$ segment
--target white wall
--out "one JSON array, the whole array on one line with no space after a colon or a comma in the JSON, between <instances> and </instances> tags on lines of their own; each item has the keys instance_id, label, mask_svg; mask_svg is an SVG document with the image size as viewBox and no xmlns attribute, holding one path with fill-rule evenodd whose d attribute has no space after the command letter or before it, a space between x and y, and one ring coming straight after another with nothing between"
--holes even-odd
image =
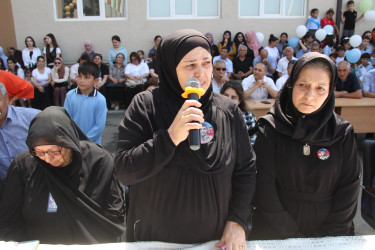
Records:
<instances>
[{"instance_id":1,"label":"white wall","mask_svg":"<svg viewBox=\"0 0 375 250\"><path fill-rule=\"evenodd\" d=\"M128 53L142 48L146 54L153 45L153 39L156 34L164 35L176 29L189 28L197 29L203 33L209 31L214 34L215 43L220 42L224 30L231 30L233 37L239 30L244 33L250 29L262 32L265 37L264 46L271 32L277 37L282 32L287 32L290 37L295 36L295 27L306 22L306 18L276 19L242 19L238 18L238 1L230 0L221 0L221 15L220 19L200 20L147 20L147 0L128 0L128 19L117 21L65 21L55 20L53 1L37 0L18 0L12 2L17 44L18 48L22 50L25 46L24 41L25 37L29 35L33 36L39 48L43 47L43 37L48 33L54 33L62 50L63 56L67 63L72 63L77 60L83 50L83 42L90 39L93 43L95 51L103 54L104 60L107 60L107 53L111 46L111 37L116 34L121 37L123 46L127 49ZM336 9L336 0L307 0L306 15L313 8L319 7L321 18L324 14L330 7ZM375 24L362 20L356 24L356 33L361 35L363 31L374 28ZM359 1L357 0L355 8L359 9Z\"/></svg>"}]
</instances>

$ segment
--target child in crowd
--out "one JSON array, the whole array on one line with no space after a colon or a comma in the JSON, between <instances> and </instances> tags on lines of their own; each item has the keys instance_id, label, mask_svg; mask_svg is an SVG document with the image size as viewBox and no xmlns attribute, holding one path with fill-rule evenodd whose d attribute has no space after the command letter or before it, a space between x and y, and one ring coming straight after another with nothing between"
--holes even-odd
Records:
<instances>
[{"instance_id":1,"label":"child in crowd","mask_svg":"<svg viewBox=\"0 0 375 250\"><path fill-rule=\"evenodd\" d=\"M329 56L329 57L332 61L333 62L336 64L336 60L338 56L337 53L331 53Z\"/></svg>"},{"instance_id":2,"label":"child in crowd","mask_svg":"<svg viewBox=\"0 0 375 250\"><path fill-rule=\"evenodd\" d=\"M302 55L311 51L310 49L314 39L313 40L313 36L311 33L307 32L303 38L299 40L299 45L297 46L297 50L296 55L297 59L301 57Z\"/></svg>"},{"instance_id":3,"label":"child in crowd","mask_svg":"<svg viewBox=\"0 0 375 250\"><path fill-rule=\"evenodd\" d=\"M370 41L370 38L366 37L368 36L363 36L362 39L362 41L359 47L359 48L361 52L361 54L362 54L366 53L371 54L371 51L368 50L367 47Z\"/></svg>"},{"instance_id":4,"label":"child in crowd","mask_svg":"<svg viewBox=\"0 0 375 250\"><path fill-rule=\"evenodd\" d=\"M375 45L373 48L373 52L372 50L370 61L374 68L375 66Z\"/></svg>"},{"instance_id":5,"label":"child in crowd","mask_svg":"<svg viewBox=\"0 0 375 250\"><path fill-rule=\"evenodd\" d=\"M315 32L319 29L321 25L320 23L319 10L316 8L315 8L311 10L310 15L307 20L306 25L307 28L310 33L315 37Z\"/></svg>"},{"instance_id":6,"label":"child in crowd","mask_svg":"<svg viewBox=\"0 0 375 250\"><path fill-rule=\"evenodd\" d=\"M340 45L342 45L346 51L352 49L351 45L350 44L350 39L347 37L343 38L342 37Z\"/></svg>"},{"instance_id":7,"label":"child in crowd","mask_svg":"<svg viewBox=\"0 0 375 250\"><path fill-rule=\"evenodd\" d=\"M371 55L369 53L365 53L361 55L361 59L360 60L361 64L358 66L356 68L355 72L358 79L362 81L364 74L370 70L374 69L374 68L370 62Z\"/></svg>"},{"instance_id":8,"label":"child in crowd","mask_svg":"<svg viewBox=\"0 0 375 250\"><path fill-rule=\"evenodd\" d=\"M72 118L82 130L90 139L98 144L101 144L101 136L105 126L107 113L107 109L105 97L93 87L99 80L100 69L94 62L83 62L78 69L78 80L77 82L78 88L70 90L66 96L64 107Z\"/></svg>"},{"instance_id":9,"label":"child in crowd","mask_svg":"<svg viewBox=\"0 0 375 250\"><path fill-rule=\"evenodd\" d=\"M355 29L355 22L356 22L363 18L364 14L362 14L358 19L357 17L357 13L354 9L355 5L354 6L354 1L347 1L347 11L345 11L345 12L341 10L341 18L342 22L344 25L343 36L341 37L352 37L350 36L354 35Z\"/></svg>"},{"instance_id":10,"label":"child in crowd","mask_svg":"<svg viewBox=\"0 0 375 250\"><path fill-rule=\"evenodd\" d=\"M277 46L279 52L280 58L284 56L283 53L284 46L287 46L288 44L288 34L286 32L282 32L284 33L281 33L279 42Z\"/></svg>"},{"instance_id":11,"label":"child in crowd","mask_svg":"<svg viewBox=\"0 0 375 250\"><path fill-rule=\"evenodd\" d=\"M333 35L327 35L325 39L323 41L324 46L323 49L323 53L328 56L334 52L335 36Z\"/></svg>"},{"instance_id":12,"label":"child in crowd","mask_svg":"<svg viewBox=\"0 0 375 250\"><path fill-rule=\"evenodd\" d=\"M338 55L336 59L336 65L339 65L337 64L345 59L345 53L346 51L344 47L342 46L338 46L336 50L337 55Z\"/></svg>"},{"instance_id":13,"label":"child in crowd","mask_svg":"<svg viewBox=\"0 0 375 250\"><path fill-rule=\"evenodd\" d=\"M321 52L320 43L318 42L313 42L311 46L310 52L314 52L323 53Z\"/></svg>"},{"instance_id":14,"label":"child in crowd","mask_svg":"<svg viewBox=\"0 0 375 250\"><path fill-rule=\"evenodd\" d=\"M335 34L338 35L340 33L338 28L333 19L334 11L331 7L326 13L325 17L321 20L321 28L323 29L326 25L330 25L334 27Z\"/></svg>"},{"instance_id":15,"label":"child in crowd","mask_svg":"<svg viewBox=\"0 0 375 250\"><path fill-rule=\"evenodd\" d=\"M25 71L25 80L26 80L32 84L33 86L32 71L30 68L26 68ZM27 102L28 107L32 108L30 107L32 107L31 103L31 99L24 99L28 101Z\"/></svg>"}]
</instances>

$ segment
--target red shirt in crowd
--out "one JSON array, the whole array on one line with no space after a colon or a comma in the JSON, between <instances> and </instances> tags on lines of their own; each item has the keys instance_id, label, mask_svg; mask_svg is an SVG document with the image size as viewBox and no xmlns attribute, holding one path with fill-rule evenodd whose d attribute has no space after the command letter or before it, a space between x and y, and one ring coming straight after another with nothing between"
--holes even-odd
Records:
<instances>
[{"instance_id":1,"label":"red shirt in crowd","mask_svg":"<svg viewBox=\"0 0 375 250\"><path fill-rule=\"evenodd\" d=\"M335 25L335 21L331 18L332 19L324 18L322 19L321 20L321 28L323 29L326 25L330 25L334 26Z\"/></svg>"},{"instance_id":2,"label":"red shirt in crowd","mask_svg":"<svg viewBox=\"0 0 375 250\"><path fill-rule=\"evenodd\" d=\"M29 82L9 72L2 70L0 70L0 82L5 86L7 93L9 102L14 96L16 96L20 98L25 98L29 99L34 98L34 89L33 85Z\"/></svg>"}]
</instances>

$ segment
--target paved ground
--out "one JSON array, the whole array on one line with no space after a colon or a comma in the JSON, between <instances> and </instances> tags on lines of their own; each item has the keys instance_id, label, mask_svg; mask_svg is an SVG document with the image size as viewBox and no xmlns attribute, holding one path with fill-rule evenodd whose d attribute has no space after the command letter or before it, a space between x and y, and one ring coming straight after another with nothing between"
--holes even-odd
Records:
<instances>
[{"instance_id":1,"label":"paved ground","mask_svg":"<svg viewBox=\"0 0 375 250\"><path fill-rule=\"evenodd\" d=\"M114 155L115 154L117 137L118 135L118 126L122 120L124 115L124 110L119 110L117 111L109 111L106 126L102 138L102 146ZM360 209L358 209L357 214L354 220L356 231L356 235L366 235L375 234L375 230L370 227L360 216ZM364 138L364 135L362 134L357 136L359 146L361 142ZM363 155L360 149L358 152L360 157Z\"/></svg>"}]
</instances>

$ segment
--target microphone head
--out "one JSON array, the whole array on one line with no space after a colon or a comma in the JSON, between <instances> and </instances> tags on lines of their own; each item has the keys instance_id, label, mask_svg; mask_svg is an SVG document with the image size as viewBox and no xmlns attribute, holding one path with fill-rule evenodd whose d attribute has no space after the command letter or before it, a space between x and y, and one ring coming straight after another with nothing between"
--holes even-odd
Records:
<instances>
[{"instance_id":1,"label":"microphone head","mask_svg":"<svg viewBox=\"0 0 375 250\"><path fill-rule=\"evenodd\" d=\"M188 79L185 85L185 88L189 87L194 88L200 88L201 85L198 79L194 78L189 78L191 79Z\"/></svg>"}]
</instances>

